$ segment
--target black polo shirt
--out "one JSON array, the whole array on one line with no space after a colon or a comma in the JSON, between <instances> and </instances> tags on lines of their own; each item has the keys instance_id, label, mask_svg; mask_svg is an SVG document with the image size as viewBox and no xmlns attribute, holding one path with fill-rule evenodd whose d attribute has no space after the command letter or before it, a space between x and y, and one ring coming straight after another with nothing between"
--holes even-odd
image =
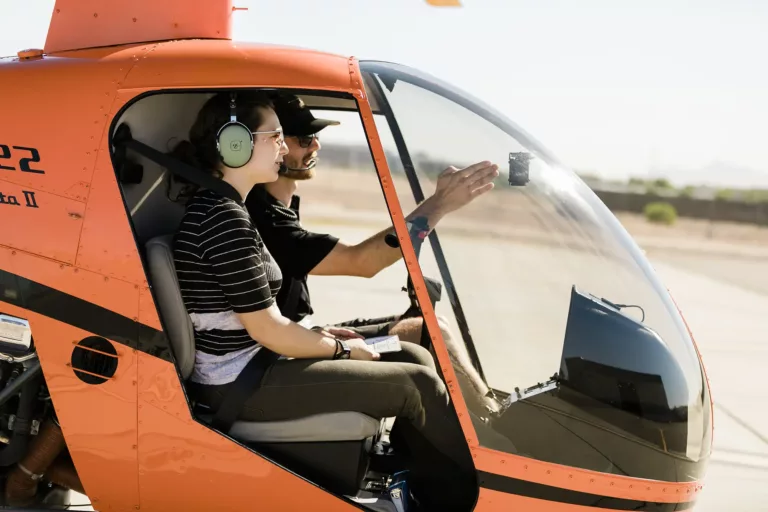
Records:
<instances>
[{"instance_id":1,"label":"black polo shirt","mask_svg":"<svg viewBox=\"0 0 768 512\"><path fill-rule=\"evenodd\" d=\"M337 243L339 239L330 235L312 233L301 227L299 211L300 197L294 194L291 204L287 206L269 194L262 185L256 185L248 195L245 205L264 243L282 271L283 284L276 298L278 306L284 316L296 322L313 313L307 282L308 273L330 253Z\"/></svg>"}]
</instances>

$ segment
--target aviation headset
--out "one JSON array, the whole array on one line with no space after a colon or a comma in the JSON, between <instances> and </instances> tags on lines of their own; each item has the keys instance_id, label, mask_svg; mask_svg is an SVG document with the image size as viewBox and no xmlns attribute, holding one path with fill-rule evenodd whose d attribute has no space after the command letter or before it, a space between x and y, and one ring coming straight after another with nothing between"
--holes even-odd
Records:
<instances>
[{"instance_id":1,"label":"aviation headset","mask_svg":"<svg viewBox=\"0 0 768 512\"><path fill-rule=\"evenodd\" d=\"M254 144L254 133L275 133L273 132L252 132L244 123L237 121L236 108L236 92L230 93L230 120L219 129L216 136L216 142L217 150L223 163L231 168L240 168L247 164L250 160L253 154Z\"/></svg>"},{"instance_id":2,"label":"aviation headset","mask_svg":"<svg viewBox=\"0 0 768 512\"><path fill-rule=\"evenodd\" d=\"M217 150L224 164L232 168L238 168L243 166L249 162L253 154L254 142L253 134L249 128L237 120L236 109L236 96L234 92L230 94L230 121L224 124L218 131L216 137Z\"/></svg>"},{"instance_id":3,"label":"aviation headset","mask_svg":"<svg viewBox=\"0 0 768 512\"><path fill-rule=\"evenodd\" d=\"M252 131L242 123L237 120L236 109L236 95L233 91L230 95L230 120L218 130L216 138L217 150L224 164L231 168L240 168L247 164L251 159L255 142ZM284 175L288 170L297 171L306 171L314 168L317 163L316 159L312 159L306 167L294 168L288 167L284 162L280 164L279 173Z\"/></svg>"},{"instance_id":4,"label":"aviation headset","mask_svg":"<svg viewBox=\"0 0 768 512\"><path fill-rule=\"evenodd\" d=\"M280 164L279 173L285 175L289 171L296 171L303 172L308 171L314 168L317 163L317 159L313 158L308 162L307 166L295 168L296 167L289 167L283 162Z\"/></svg>"}]
</instances>

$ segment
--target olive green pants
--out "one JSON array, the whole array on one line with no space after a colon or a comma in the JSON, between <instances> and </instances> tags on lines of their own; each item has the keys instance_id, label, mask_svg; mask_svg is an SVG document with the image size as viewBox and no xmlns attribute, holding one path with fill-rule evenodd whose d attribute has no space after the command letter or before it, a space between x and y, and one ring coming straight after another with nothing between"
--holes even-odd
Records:
<instances>
[{"instance_id":1,"label":"olive green pants","mask_svg":"<svg viewBox=\"0 0 768 512\"><path fill-rule=\"evenodd\" d=\"M249 421L274 421L289 420L315 414L339 411L357 411L376 418L397 417L391 436L393 446L407 458L407 469L411 470L413 489L422 489L422 498L438 509L468 510L476 495L476 481L473 463L451 404L447 389L438 375L430 352L417 344L401 341L403 351L383 354L380 361L290 359L278 361L267 370L260 386L245 403L239 419ZM204 386L192 384L193 396L201 403L216 409L226 395L230 385Z\"/></svg>"},{"instance_id":2,"label":"olive green pants","mask_svg":"<svg viewBox=\"0 0 768 512\"><path fill-rule=\"evenodd\" d=\"M380 361L293 359L276 361L266 372L260 386L245 403L238 419L248 421L282 421L323 413L341 411L357 411L377 418L390 417L403 418L414 426L438 450L449 455L457 443L462 443L464 435L454 429L453 413L448 391L436 372L433 358L427 350L413 343L402 342L403 351L383 354ZM193 385L194 396L201 403L216 409L226 395L230 384L217 386Z\"/></svg>"}]
</instances>

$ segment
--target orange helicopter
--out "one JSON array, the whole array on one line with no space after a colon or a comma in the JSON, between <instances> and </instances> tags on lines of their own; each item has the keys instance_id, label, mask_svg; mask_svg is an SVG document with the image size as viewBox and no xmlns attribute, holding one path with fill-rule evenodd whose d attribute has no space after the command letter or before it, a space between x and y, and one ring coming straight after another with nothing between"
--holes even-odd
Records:
<instances>
[{"instance_id":1,"label":"orange helicopter","mask_svg":"<svg viewBox=\"0 0 768 512\"><path fill-rule=\"evenodd\" d=\"M16 57L0 59L3 121L0 125L0 427L3 505L26 510L60 509L70 505L73 491L87 495L94 509L106 511L215 510L414 510L398 466L384 470L375 461L387 455L391 418L373 418L354 411L337 411L292 421L213 423L210 411L200 410L186 388L195 349L172 265L168 237L176 231L185 206L175 193L179 178L206 187L205 175L168 157L167 141L186 137L199 107L216 91L261 89L293 92L311 109L356 115L372 160L377 185L405 264L411 309L424 319L423 343L432 350L456 415L444 427L461 429L473 466L476 511L691 510L700 492L712 443L712 400L699 352L679 310L635 242L585 184L536 141L492 107L438 79L406 66L300 49L231 41L232 2L164 0L106 3L93 0L56 0L44 50L21 50ZM405 223L402 204L424 200L423 188L433 180L425 154L441 161L475 161L490 154L507 162L494 192L461 214L460 223L434 229L423 248ZM445 307L474 367L487 382L500 407L493 411L476 407L447 350L437 310ZM463 275L460 260L478 258L481 250L497 251L497 260ZM456 242L451 233L464 229L470 241ZM455 1L431 0L431 5L460 5Z\"/></svg>"}]
</instances>

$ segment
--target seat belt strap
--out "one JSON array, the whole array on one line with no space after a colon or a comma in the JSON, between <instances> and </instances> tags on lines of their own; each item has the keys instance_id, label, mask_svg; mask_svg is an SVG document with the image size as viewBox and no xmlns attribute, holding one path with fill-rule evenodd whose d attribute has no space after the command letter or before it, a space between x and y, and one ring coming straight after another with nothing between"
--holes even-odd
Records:
<instances>
[{"instance_id":1,"label":"seat belt strap","mask_svg":"<svg viewBox=\"0 0 768 512\"><path fill-rule=\"evenodd\" d=\"M175 158L170 156L132 138L131 132L127 124L123 123L117 130L113 141L116 146L124 146L142 155L161 166L166 168L172 173L179 176L196 185L213 191L238 203L242 203L242 198L235 188L231 185Z\"/></svg>"},{"instance_id":2,"label":"seat belt strap","mask_svg":"<svg viewBox=\"0 0 768 512\"><path fill-rule=\"evenodd\" d=\"M236 378L223 401L218 408L211 422L212 427L224 433L228 433L241 411L246 400L257 390L266 371L280 357L276 353L262 346L246 365Z\"/></svg>"}]
</instances>

